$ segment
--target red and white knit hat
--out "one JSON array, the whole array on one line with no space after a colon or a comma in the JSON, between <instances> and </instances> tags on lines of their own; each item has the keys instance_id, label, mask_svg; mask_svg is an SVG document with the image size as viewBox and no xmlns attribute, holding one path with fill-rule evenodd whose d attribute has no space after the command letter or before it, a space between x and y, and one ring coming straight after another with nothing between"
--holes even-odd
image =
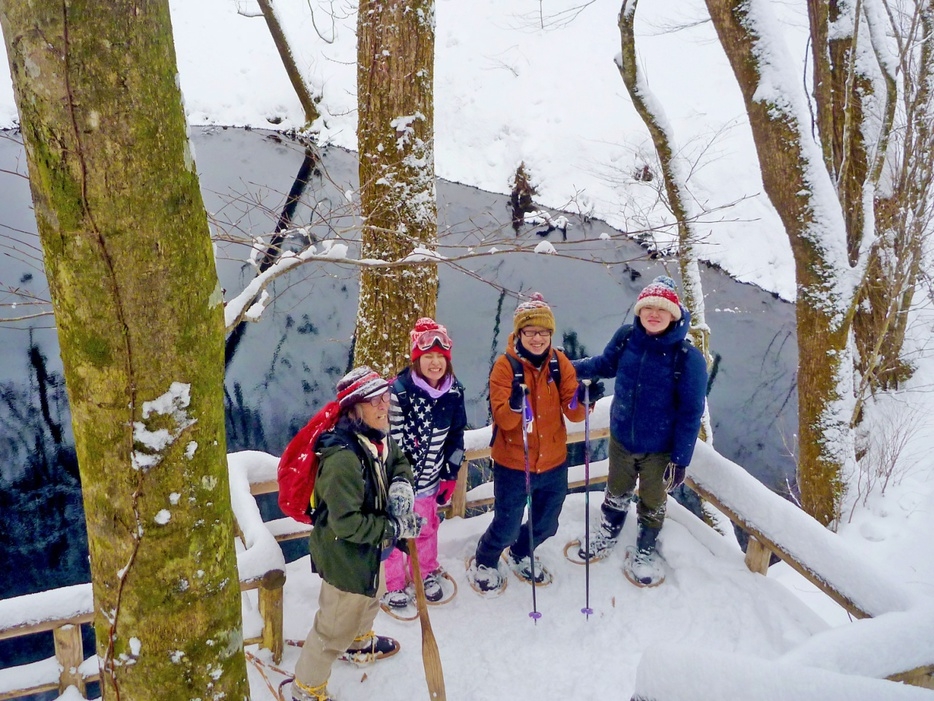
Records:
<instances>
[{"instance_id":1,"label":"red and white knit hat","mask_svg":"<svg viewBox=\"0 0 934 701\"><path fill-rule=\"evenodd\" d=\"M453 343L447 333L447 329L430 318L422 317L417 320L414 327L410 333L411 351L410 355L413 362L426 353L433 351L439 352L450 362Z\"/></svg>"},{"instance_id":2,"label":"red and white knit hat","mask_svg":"<svg viewBox=\"0 0 934 701\"><path fill-rule=\"evenodd\" d=\"M368 366L360 366L352 370L339 380L337 384L337 400L342 410L346 409L371 397L381 395L389 389L389 383Z\"/></svg>"},{"instance_id":3,"label":"red and white knit hat","mask_svg":"<svg viewBox=\"0 0 934 701\"><path fill-rule=\"evenodd\" d=\"M680 301L675 288L675 283L673 279L667 276L658 276L640 292L634 308L634 314L638 316L639 312L643 307L650 306L665 310L671 313L674 321L680 320L682 316Z\"/></svg>"}]
</instances>

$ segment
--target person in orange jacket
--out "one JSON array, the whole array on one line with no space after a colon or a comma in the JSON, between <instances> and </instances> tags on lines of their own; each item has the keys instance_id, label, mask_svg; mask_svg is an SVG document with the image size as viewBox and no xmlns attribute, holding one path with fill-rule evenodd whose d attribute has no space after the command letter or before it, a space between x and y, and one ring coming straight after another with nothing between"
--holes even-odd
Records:
<instances>
[{"instance_id":1,"label":"person in orange jacket","mask_svg":"<svg viewBox=\"0 0 934 701\"><path fill-rule=\"evenodd\" d=\"M553 312L538 292L527 301L519 304L514 315L514 331L508 339L506 353L496 360L490 375L490 399L494 428L492 447L495 516L478 543L475 558L468 575L475 589L483 593L497 593L505 586L505 580L497 564L506 547L509 565L520 578L537 583L551 579L536 557L533 562L535 548L557 532L558 520L567 492L567 432L564 418L577 422L584 420L585 408L578 400L578 382L574 368L564 353L551 346L556 327ZM507 355L519 361L527 394L525 398L530 408L529 421L523 421L523 394L519 382L515 382L513 366ZM528 521L521 523L527 499L526 470L530 472L531 513ZM523 441L523 425L527 428L528 456ZM560 387L556 384L554 375L560 375Z\"/></svg>"}]
</instances>

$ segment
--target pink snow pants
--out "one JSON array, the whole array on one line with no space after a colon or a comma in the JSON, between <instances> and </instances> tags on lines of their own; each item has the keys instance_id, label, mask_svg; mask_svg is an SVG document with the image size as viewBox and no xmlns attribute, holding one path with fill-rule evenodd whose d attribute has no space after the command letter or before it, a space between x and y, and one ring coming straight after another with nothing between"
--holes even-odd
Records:
<instances>
[{"instance_id":1,"label":"pink snow pants","mask_svg":"<svg viewBox=\"0 0 934 701\"><path fill-rule=\"evenodd\" d=\"M416 549L418 554L420 569L423 578L439 568L437 542L437 536L440 520L437 511L436 494L416 497L414 504L414 512L427 520L416 540ZM404 589L407 579L411 579L411 567L406 567L409 559L398 548L394 548L392 553L385 563L386 591L395 591Z\"/></svg>"}]
</instances>

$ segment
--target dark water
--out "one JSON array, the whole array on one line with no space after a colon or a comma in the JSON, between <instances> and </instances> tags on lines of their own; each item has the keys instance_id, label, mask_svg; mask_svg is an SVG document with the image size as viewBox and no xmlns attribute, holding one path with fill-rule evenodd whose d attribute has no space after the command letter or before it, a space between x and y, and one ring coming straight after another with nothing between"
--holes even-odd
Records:
<instances>
[{"instance_id":1,"label":"dark water","mask_svg":"<svg viewBox=\"0 0 934 701\"><path fill-rule=\"evenodd\" d=\"M51 316L0 326L0 568L0 599L88 580L83 513L57 341ZM569 215L569 256L600 257L607 265L545 254L488 255L459 264L472 274L442 265L437 317L455 340L454 365L468 392L468 416L472 426L487 424L486 379L491 362L504 346L517 300L505 291L541 291L555 312L559 333L570 353L599 353L619 325L631 319L631 308L641 288L656 275L677 273L677 263L649 259L636 242L599 240L600 233L617 233L604 223ZM298 427L333 394L334 383L348 369L357 298L356 269L343 263L308 264L271 287L275 297L260 323L246 325L229 345L226 384L228 450L256 449L278 454ZM769 486L781 491L795 469L789 449L796 431L794 308L769 293L734 281L715 268L702 270L707 313L717 364L709 396L716 448ZM213 128L192 134L205 200L218 242L218 271L229 298L252 278L248 245L222 239L271 233L304 156L301 146L265 132ZM12 135L0 136L0 286L48 298L26 179L8 172L26 173L22 149ZM438 183L442 252L453 254L452 245L469 245L484 253L499 240L514 240L507 197L452 183ZM324 150L323 160L296 213L296 222L323 238L350 232L355 223L344 193L356 187L355 155L333 148ZM5 294L4 318L32 313L22 298ZM520 236L533 243L542 240L530 226ZM0 646L0 665L7 666L10 653ZM555 231L547 239L558 243L562 235Z\"/></svg>"}]
</instances>

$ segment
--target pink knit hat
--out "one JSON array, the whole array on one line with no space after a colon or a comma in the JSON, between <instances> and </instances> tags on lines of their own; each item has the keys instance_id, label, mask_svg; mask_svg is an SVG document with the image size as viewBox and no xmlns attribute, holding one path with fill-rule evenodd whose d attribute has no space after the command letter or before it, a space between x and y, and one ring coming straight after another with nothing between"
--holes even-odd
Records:
<instances>
[{"instance_id":1,"label":"pink knit hat","mask_svg":"<svg viewBox=\"0 0 934 701\"><path fill-rule=\"evenodd\" d=\"M680 320L682 316L680 301L675 288L675 283L673 279L667 276L658 276L640 292L634 308L635 316L643 307L650 306L669 311L675 321Z\"/></svg>"},{"instance_id":2,"label":"pink knit hat","mask_svg":"<svg viewBox=\"0 0 934 701\"><path fill-rule=\"evenodd\" d=\"M411 349L410 357L413 362L426 353L433 351L440 352L450 363L453 343L447 333L447 329L430 318L422 317L417 320L415 326L410 333Z\"/></svg>"}]
</instances>

